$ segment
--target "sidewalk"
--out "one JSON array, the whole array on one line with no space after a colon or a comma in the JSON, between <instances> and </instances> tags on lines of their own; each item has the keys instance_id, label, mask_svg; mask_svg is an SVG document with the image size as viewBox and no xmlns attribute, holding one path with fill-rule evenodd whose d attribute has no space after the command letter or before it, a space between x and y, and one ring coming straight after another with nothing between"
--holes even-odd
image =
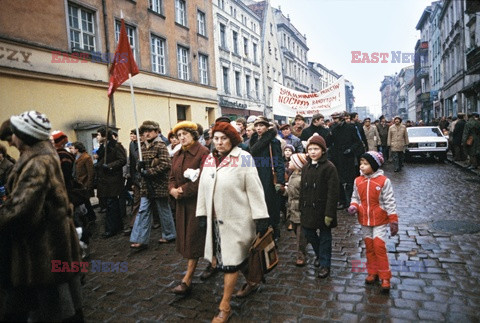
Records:
<instances>
[{"instance_id":1,"label":"sidewalk","mask_svg":"<svg viewBox=\"0 0 480 323\"><path fill-rule=\"evenodd\" d=\"M468 168L469 164L468 165L467 161L456 161L454 160L452 155L451 152L448 152L447 156L447 160L451 163L465 170L480 176L480 169L470 169Z\"/></svg>"}]
</instances>

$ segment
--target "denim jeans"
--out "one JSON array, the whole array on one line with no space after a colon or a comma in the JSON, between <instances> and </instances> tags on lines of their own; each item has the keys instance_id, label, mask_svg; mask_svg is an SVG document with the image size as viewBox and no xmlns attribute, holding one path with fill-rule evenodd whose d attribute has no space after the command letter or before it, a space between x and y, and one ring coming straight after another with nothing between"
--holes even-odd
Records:
<instances>
[{"instance_id":1,"label":"denim jeans","mask_svg":"<svg viewBox=\"0 0 480 323\"><path fill-rule=\"evenodd\" d=\"M168 198L164 198L150 199L146 197L141 197L140 204L140 208L135 221L131 234L130 241L134 243L148 244L149 242L152 223L152 212L150 208L152 202L154 202L152 206L157 208L160 218L162 233L162 238L168 240L176 239L176 234L174 221L168 201Z\"/></svg>"},{"instance_id":2,"label":"denim jeans","mask_svg":"<svg viewBox=\"0 0 480 323\"><path fill-rule=\"evenodd\" d=\"M311 244L315 253L317 257L320 261L320 266L326 267L330 268L331 264L332 244L332 238L331 229L327 228L320 228L320 237L317 233L317 229L310 229L302 227L307 242Z\"/></svg>"}]
</instances>

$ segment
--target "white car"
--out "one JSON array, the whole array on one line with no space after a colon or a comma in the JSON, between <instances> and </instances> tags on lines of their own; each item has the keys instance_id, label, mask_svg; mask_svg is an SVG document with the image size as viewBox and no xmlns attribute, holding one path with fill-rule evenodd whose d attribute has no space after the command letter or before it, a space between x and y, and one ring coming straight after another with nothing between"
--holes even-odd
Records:
<instances>
[{"instance_id":1,"label":"white car","mask_svg":"<svg viewBox=\"0 0 480 323\"><path fill-rule=\"evenodd\" d=\"M447 157L448 145L448 138L443 135L439 127L435 126L423 126L419 127L408 127L407 131L409 142L405 154L405 158L408 160L414 156L427 157L437 157L440 162L444 162Z\"/></svg>"}]
</instances>

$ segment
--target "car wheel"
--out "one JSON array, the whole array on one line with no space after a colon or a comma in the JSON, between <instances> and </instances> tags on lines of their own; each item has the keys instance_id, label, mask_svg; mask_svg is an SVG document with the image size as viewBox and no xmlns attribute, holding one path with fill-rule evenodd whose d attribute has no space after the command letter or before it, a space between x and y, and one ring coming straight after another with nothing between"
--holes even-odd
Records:
<instances>
[{"instance_id":1,"label":"car wheel","mask_svg":"<svg viewBox=\"0 0 480 323\"><path fill-rule=\"evenodd\" d=\"M445 152L441 153L440 153L436 156L438 157L438 161L441 163L444 163L447 158L447 153Z\"/></svg>"}]
</instances>

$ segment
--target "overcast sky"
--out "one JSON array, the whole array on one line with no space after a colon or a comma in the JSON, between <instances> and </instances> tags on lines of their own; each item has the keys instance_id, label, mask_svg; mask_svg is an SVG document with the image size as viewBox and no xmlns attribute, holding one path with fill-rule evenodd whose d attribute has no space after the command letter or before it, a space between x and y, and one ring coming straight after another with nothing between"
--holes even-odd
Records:
<instances>
[{"instance_id":1,"label":"overcast sky","mask_svg":"<svg viewBox=\"0 0 480 323\"><path fill-rule=\"evenodd\" d=\"M420 0L271 0L272 6L276 8L280 7L285 16L289 15L292 23L302 34L306 34L308 50L308 60L320 63L330 69L345 76L354 86L355 106L367 106L375 114L380 115L381 109L381 98L379 89L384 76L399 72L402 67L413 65L413 63L391 63L391 52L413 53L415 44L420 34L415 28L426 6L430 5L432 1ZM388 63L352 63L352 51L359 51L370 54L376 52L389 52Z\"/></svg>"}]
</instances>

